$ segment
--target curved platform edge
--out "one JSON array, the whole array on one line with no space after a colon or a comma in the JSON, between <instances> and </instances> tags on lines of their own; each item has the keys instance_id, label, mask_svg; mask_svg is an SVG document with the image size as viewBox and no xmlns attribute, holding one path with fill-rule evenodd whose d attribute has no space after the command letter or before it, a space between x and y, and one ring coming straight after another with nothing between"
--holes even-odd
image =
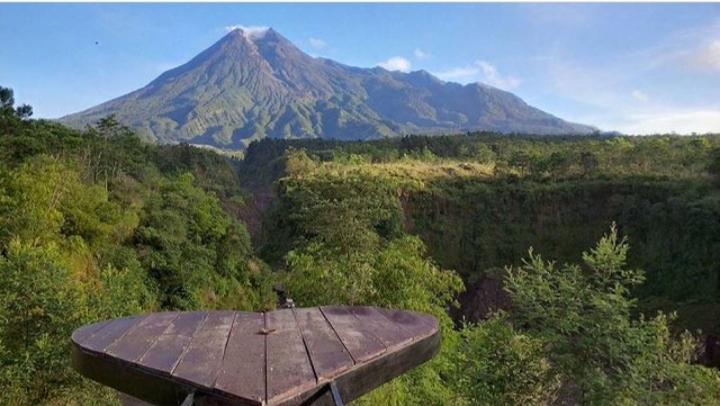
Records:
<instances>
[{"instance_id":1,"label":"curved platform edge","mask_svg":"<svg viewBox=\"0 0 720 406\"><path fill-rule=\"evenodd\" d=\"M195 404L202 406L331 406L335 404L330 393L325 387L330 381L320 381L316 386L290 397L269 403L253 401L240 398L228 398L226 393L220 393L216 390L195 386L188 382L145 368L140 368L136 364L84 348L77 343L75 335L72 340L72 367L83 376L139 399L158 406L179 406L191 392L195 392ZM348 403L372 390L433 358L439 351L441 336L439 327L435 318L428 317L422 320L432 325L432 333L413 342L407 346L391 352L387 352L366 363L357 364L333 378L343 402ZM102 322L91 325L93 330L106 323Z\"/></svg>"},{"instance_id":2,"label":"curved platform edge","mask_svg":"<svg viewBox=\"0 0 720 406\"><path fill-rule=\"evenodd\" d=\"M85 377L129 395L158 406L179 406L190 392L192 388L158 375L150 374L146 371L141 371L129 364L109 357L83 350L73 341L71 361L73 369ZM118 369L118 365L123 366Z\"/></svg>"},{"instance_id":3,"label":"curved platform edge","mask_svg":"<svg viewBox=\"0 0 720 406\"><path fill-rule=\"evenodd\" d=\"M440 331L436 329L434 333L415 342L411 345L395 352L383 354L371 362L356 366L333 379L344 403L348 403L422 364L430 360L438 353L441 339ZM325 391L325 384L330 384L328 381L300 395L274 404L271 406L334 406L335 404L329 391Z\"/></svg>"}]
</instances>

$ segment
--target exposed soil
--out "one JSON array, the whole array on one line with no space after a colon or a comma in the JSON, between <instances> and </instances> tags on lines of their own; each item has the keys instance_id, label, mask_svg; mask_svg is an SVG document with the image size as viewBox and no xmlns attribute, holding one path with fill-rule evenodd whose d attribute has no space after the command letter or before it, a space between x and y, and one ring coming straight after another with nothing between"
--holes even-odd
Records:
<instances>
[{"instance_id":1,"label":"exposed soil","mask_svg":"<svg viewBox=\"0 0 720 406\"><path fill-rule=\"evenodd\" d=\"M503 281L501 276L484 276L473 282L466 281L466 291L459 296L460 308L453 308L449 311L451 316L457 323L464 320L474 322L486 319L493 312L499 310L509 310L511 307L511 303L507 294L503 289Z\"/></svg>"}]
</instances>

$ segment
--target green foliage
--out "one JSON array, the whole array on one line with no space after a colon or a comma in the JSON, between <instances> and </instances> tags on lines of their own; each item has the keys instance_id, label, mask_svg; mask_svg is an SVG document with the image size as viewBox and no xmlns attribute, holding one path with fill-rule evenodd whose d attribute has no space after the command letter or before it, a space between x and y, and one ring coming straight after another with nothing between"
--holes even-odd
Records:
<instances>
[{"instance_id":1,"label":"green foliage","mask_svg":"<svg viewBox=\"0 0 720 406\"><path fill-rule=\"evenodd\" d=\"M0 256L0 340L2 347L0 354L0 386L3 390L0 404L27 405L39 405L60 397L73 404L71 399L82 399L77 404L108 404L113 402L110 392L84 382L69 368L70 335L78 326L99 320L139 313L147 309L152 298L144 284L140 274L108 268L101 271L100 278L90 280L73 273L67 256L54 244L37 245L23 242L16 238L7 246L5 255Z\"/></svg>"},{"instance_id":2,"label":"green foliage","mask_svg":"<svg viewBox=\"0 0 720 406\"><path fill-rule=\"evenodd\" d=\"M153 148L152 160L163 174L172 177L181 175L185 173L191 173L194 177L194 185L214 194L225 204L234 197L243 195L233 163L229 159L210 150L191 146L186 144L178 145L164 145Z\"/></svg>"},{"instance_id":3,"label":"green foliage","mask_svg":"<svg viewBox=\"0 0 720 406\"><path fill-rule=\"evenodd\" d=\"M548 405L555 401L560 382L544 353L545 342L541 339L516 330L501 316L497 316L476 325L465 325L462 330L458 348L454 355L454 364L456 368L453 383L459 396L469 405Z\"/></svg>"},{"instance_id":4,"label":"green foliage","mask_svg":"<svg viewBox=\"0 0 720 406\"><path fill-rule=\"evenodd\" d=\"M438 405L448 404L454 396L446 379L452 371L450 356L457 335L446 312L446 308L453 305L455 296L463 287L456 273L440 269L426 256L424 244L417 238L403 233L400 202L394 188L374 182L372 177L354 176L340 179L332 176L312 176L312 167L285 178L279 185L280 196L275 213L283 213L272 226L271 235L294 236L286 245L267 245L265 252L284 256L287 272L283 279L287 293L299 306L356 304L409 309L431 313L440 320L444 337L440 355L426 365L386 385L357 401L358 404Z\"/></svg>"},{"instance_id":5,"label":"green foliage","mask_svg":"<svg viewBox=\"0 0 720 406\"><path fill-rule=\"evenodd\" d=\"M16 235L28 241L36 240L40 243L48 243L56 239L62 225L62 214L60 210L61 201L66 192L68 171L55 159L44 156L40 156L8 173L0 181L3 204L0 208L0 242L7 244Z\"/></svg>"},{"instance_id":6,"label":"green foliage","mask_svg":"<svg viewBox=\"0 0 720 406\"><path fill-rule=\"evenodd\" d=\"M304 306L313 306L327 304L352 304L402 308L428 312L438 312L454 301L454 294L461 290L461 283L453 273L441 270L431 262L423 258L424 247L421 241L415 237L407 236L372 247L362 247L346 254L339 254L325 249L319 244L312 244L300 251L293 251L288 254L288 262L289 274L286 280L286 287L291 297Z\"/></svg>"},{"instance_id":7,"label":"green foliage","mask_svg":"<svg viewBox=\"0 0 720 406\"><path fill-rule=\"evenodd\" d=\"M507 269L506 287L514 306L511 318L514 324L543 342L543 351L555 376L562 381L562 387L558 395L563 403L588 405L641 404L678 404L674 402L696 404L716 404L720 390L720 373L706 374L702 366L692 365L693 345L689 335L676 339L670 333L667 318L661 314L650 320L631 318L631 311L635 306L635 301L629 297L629 288L643 282L643 272L625 269L628 246L625 239L619 239L614 225L610 233L602 238L594 249L583 254L584 268L576 265L557 266L552 262L546 262L532 251L522 267ZM702 377L699 381L689 382L685 377L685 373Z\"/></svg>"},{"instance_id":8,"label":"green foliage","mask_svg":"<svg viewBox=\"0 0 720 406\"><path fill-rule=\"evenodd\" d=\"M278 159L291 149L303 149L310 158L322 162L330 161L345 162L350 155L356 155L355 162L390 163L409 159L417 161L447 160L491 164L497 168L495 179L507 179L514 175L529 175L536 180L578 180L582 179L642 177L683 179L702 177L712 169L711 160L720 145L720 136L714 135L681 137L665 135L641 137L620 137L587 136L583 137L515 135L478 132L431 137L425 136L411 136L366 142L358 141L341 142L336 140L319 139L297 140L265 139L253 142L248 146L240 172L247 181L263 176L269 183L282 176L282 171L274 167Z\"/></svg>"},{"instance_id":9,"label":"green foliage","mask_svg":"<svg viewBox=\"0 0 720 406\"><path fill-rule=\"evenodd\" d=\"M315 168L317 164L309 157L303 149L298 151L289 151L284 157L285 163L285 167L284 172L288 175L296 175L304 172L308 172Z\"/></svg>"},{"instance_id":10,"label":"green foliage","mask_svg":"<svg viewBox=\"0 0 720 406\"><path fill-rule=\"evenodd\" d=\"M396 192L390 187L383 187L368 177L356 176L344 179L322 176L308 179L306 173L300 177L290 177L281 184L280 211L288 213L288 222L276 225L278 234L283 234L283 227L291 230L297 236L287 254L288 275L287 284L288 293L301 305L312 305L334 303L346 303L408 308L444 314L443 308L453 302L454 294L463 287L455 274L441 270L426 258L425 245L417 238L403 234L401 209Z\"/></svg>"},{"instance_id":11,"label":"green foliage","mask_svg":"<svg viewBox=\"0 0 720 406\"><path fill-rule=\"evenodd\" d=\"M635 301L629 297L630 288L643 282L642 272L626 268L627 240L619 238L614 225L609 234L602 237L595 247L583 255L583 266L568 264L558 266L553 262L547 262L531 251L523 266L506 268L506 288L513 302L512 312L493 314L486 322L464 325L454 346L452 384L457 397L453 403L464 405L636 405L720 405L720 372L695 364L697 338L686 332L679 335L672 334L670 324L673 319L660 314L654 318L634 317Z\"/></svg>"},{"instance_id":12,"label":"green foliage","mask_svg":"<svg viewBox=\"0 0 720 406\"><path fill-rule=\"evenodd\" d=\"M28 105L23 105L15 107L14 93L12 89L0 86L0 136L8 134L13 134L22 129L25 120L29 119L33 115L32 107Z\"/></svg>"},{"instance_id":13,"label":"green foliage","mask_svg":"<svg viewBox=\"0 0 720 406\"><path fill-rule=\"evenodd\" d=\"M227 300L226 294L242 298L243 308L258 308L265 304L259 302L255 293L241 288L243 284L250 284L246 261L252 254L248 233L222 211L216 198L193 186L193 175L185 174L172 181L161 180L147 198L141 216L140 223L132 238L142 265L156 281L160 291L161 307L170 309L216 308ZM227 283L231 283L236 289L221 288Z\"/></svg>"},{"instance_id":14,"label":"green foliage","mask_svg":"<svg viewBox=\"0 0 720 406\"><path fill-rule=\"evenodd\" d=\"M14 239L6 248L6 254L0 258L0 339L6 352L0 361L3 372L2 387L17 395L19 400L29 405L38 404L42 400L52 396L56 386L53 382L62 382L70 379L66 361L70 333L81 319L77 313L80 303L80 292L72 283L72 278L67 269L62 266L62 259L55 245L39 247Z\"/></svg>"},{"instance_id":15,"label":"green foliage","mask_svg":"<svg viewBox=\"0 0 720 406\"><path fill-rule=\"evenodd\" d=\"M335 304L341 305L354 304L407 309L431 313L439 319L442 325L443 339L441 354L429 363L380 388L356 402L360 405L387 404L408 405L447 405L454 396L445 377L451 373L452 365L450 357L454 350L453 343L457 334L452 329L452 324L444 308L453 304L455 295L462 289L462 283L454 273L442 270L423 257L423 243L415 237L408 236L379 244L375 249L361 248L346 254L325 250L318 244L312 244L305 249L288 254L288 276L284 279L288 295L294 299L299 306L309 306Z\"/></svg>"},{"instance_id":16,"label":"green foliage","mask_svg":"<svg viewBox=\"0 0 720 406\"><path fill-rule=\"evenodd\" d=\"M605 224L617 220L635 248L628 258L629 264L647 271L648 282L635 292L640 298L661 297L677 302L691 300L714 301L718 291L718 251L713 247L720 237L718 192L712 177L708 177L720 140L717 135L682 137L661 136L643 137L560 137L505 136L483 133L435 137L412 136L396 139L341 144L327 140L265 140L251 144L240 172L249 179L265 173L276 179L285 175L276 163L289 148L301 149L317 168L307 170L314 174L308 182L323 176L330 178L369 178L379 189L392 188L404 205L400 216L404 230L419 236L427 246L429 255L445 268L455 269L466 278L482 276L486 269L517 263L530 244L561 261L572 260L598 238ZM303 232L281 225L286 234L279 233L272 227L262 251L274 263L281 258L268 254L287 251L286 243ZM478 170L477 163L468 161L468 151L476 149L488 151L488 168ZM268 214L272 222L288 220L281 211ZM440 161L430 162L419 157L427 149ZM512 166L513 157L527 157L523 166Z\"/></svg>"},{"instance_id":17,"label":"green foliage","mask_svg":"<svg viewBox=\"0 0 720 406\"><path fill-rule=\"evenodd\" d=\"M350 250L363 252L379 243L377 237L391 239L400 235L402 218L401 209L393 188L389 185L377 184L371 176L355 176L339 179L333 176L323 176L307 178L305 173L301 175L288 177L278 184L279 200L268 216L274 223L269 224L268 236L262 248L263 256L271 262L275 262L289 250L315 240L326 248L343 254Z\"/></svg>"},{"instance_id":18,"label":"green foliage","mask_svg":"<svg viewBox=\"0 0 720 406\"><path fill-rule=\"evenodd\" d=\"M151 309L155 306L155 298L146 277L140 268L127 268L123 270L117 269L110 265L100 271L98 279L86 285L86 307L88 312L85 317L86 320L97 320L108 319L140 314Z\"/></svg>"},{"instance_id":19,"label":"green foliage","mask_svg":"<svg viewBox=\"0 0 720 406\"><path fill-rule=\"evenodd\" d=\"M0 88L4 112L0 120L0 392L0 405L117 405L116 393L82 378L69 367L70 333L84 324L172 307L214 308L256 310L271 307L276 301L271 289L273 278L267 266L254 257L245 226L234 217L243 200L231 162L210 152L184 146L155 147L145 144L112 116L81 133L50 122L28 119L29 110L11 111L13 94ZM178 164L170 164L178 156Z\"/></svg>"},{"instance_id":20,"label":"green foliage","mask_svg":"<svg viewBox=\"0 0 720 406\"><path fill-rule=\"evenodd\" d=\"M351 303L404 307L419 306L445 320L442 292L453 292L451 285L436 283L437 290L413 283L421 278L438 281L437 275L428 278L424 248L441 264L434 269L455 268L470 277L507 262L517 267L515 295L512 312L445 335L441 355L429 364L357 401L362 404L711 404L718 389L717 374L690 363L694 349L690 336L673 336L668 318L637 319L636 297L655 295L678 298L711 298L716 292L716 256L711 248L717 239L717 199L711 185L704 180L705 165L688 158L704 159L717 138L677 139L616 139L558 140L523 138L510 141L482 136L465 138L458 145L487 145L497 169L478 174L471 164L441 160L459 151L467 158L469 149L451 147L454 137L401 139L377 142L334 147L323 141L286 144L273 152L281 156L284 147L302 148L302 158L313 165L300 165L293 173L277 172L278 203L268 216L264 255L271 262L285 255L287 289L298 304ZM532 254L524 264L519 259L527 246L534 245L562 260L575 258L598 237L598 231L614 218L619 219L635 248L631 254L615 229L583 257L585 264L558 266ZM381 155L379 151L404 148L404 157L391 164L378 164ZM269 152L277 143L265 140L257 145ZM631 270L639 266L648 268L646 284L643 273ZM432 152L432 160L420 158L424 150ZM405 235L408 231L418 234L423 242ZM263 167L252 152L246 158ZM523 160L509 163L512 155ZM653 154L663 151L663 161ZM382 220L393 226L380 227Z\"/></svg>"},{"instance_id":21,"label":"green foliage","mask_svg":"<svg viewBox=\"0 0 720 406\"><path fill-rule=\"evenodd\" d=\"M717 263L720 258L713 247L720 236L718 225L720 215L716 190L706 183L698 180L648 181L644 179L598 180L541 183L525 180L514 183L496 182L475 178L461 179L437 179L426 181L422 189L405 192L404 214L411 226L410 231L419 235L428 246L430 255L444 267L455 269L466 278L483 275L486 270L506 264L518 265L526 248L531 245L560 261L571 261L598 238L604 224L617 220L634 247L627 260L632 266L646 270L649 281L634 292L640 297L665 297L674 300L713 300L717 293Z\"/></svg>"}]
</instances>

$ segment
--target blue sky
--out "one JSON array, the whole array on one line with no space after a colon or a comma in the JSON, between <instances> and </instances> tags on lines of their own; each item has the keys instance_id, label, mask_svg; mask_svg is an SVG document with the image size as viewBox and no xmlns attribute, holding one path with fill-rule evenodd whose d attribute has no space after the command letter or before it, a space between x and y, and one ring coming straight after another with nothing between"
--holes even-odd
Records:
<instances>
[{"instance_id":1,"label":"blue sky","mask_svg":"<svg viewBox=\"0 0 720 406\"><path fill-rule=\"evenodd\" d=\"M423 69L447 81L466 83L478 81L513 92L529 104L562 118L628 134L720 132L720 3L269 3L43 3L1 3L0 8L0 85L14 89L16 102L33 105L36 117L55 118L91 107L144 86L164 71L182 64L224 36L230 27L272 27L310 55L326 57L348 65L363 67L383 66L389 69L411 71Z\"/></svg>"}]
</instances>

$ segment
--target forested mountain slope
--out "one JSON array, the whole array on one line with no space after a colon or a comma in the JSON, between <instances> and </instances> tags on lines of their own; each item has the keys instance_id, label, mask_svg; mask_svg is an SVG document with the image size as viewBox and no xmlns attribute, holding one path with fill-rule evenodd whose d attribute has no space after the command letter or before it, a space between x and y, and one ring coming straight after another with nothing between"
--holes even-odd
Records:
<instances>
[{"instance_id":1,"label":"forested mountain slope","mask_svg":"<svg viewBox=\"0 0 720 406\"><path fill-rule=\"evenodd\" d=\"M464 85L442 81L424 71L407 73L391 72L381 68L355 68L326 59L310 57L273 29L260 33L249 33L237 28L187 63L162 74L145 87L86 110L61 118L61 122L79 129L111 114L149 140L162 143L188 142L230 149L244 148L253 140L265 138L334 138L346 140L374 139L412 133L436 133L464 129L543 134L589 134L597 129L568 122L528 105L514 94L479 83Z\"/></svg>"}]
</instances>

